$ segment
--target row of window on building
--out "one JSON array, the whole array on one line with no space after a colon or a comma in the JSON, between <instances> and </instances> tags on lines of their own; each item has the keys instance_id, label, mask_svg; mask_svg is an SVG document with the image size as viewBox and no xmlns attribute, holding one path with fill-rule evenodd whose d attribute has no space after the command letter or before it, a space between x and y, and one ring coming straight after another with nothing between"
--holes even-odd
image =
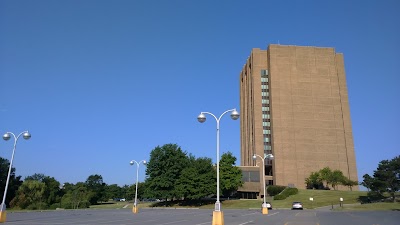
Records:
<instances>
[{"instance_id":1,"label":"row of window on building","mask_svg":"<svg viewBox=\"0 0 400 225\"><path fill-rule=\"evenodd\" d=\"M271 142L270 135L271 137L271 132L270 125L271 127L270 120L270 108L269 106L270 102L269 97L269 88L268 84L269 80L268 75L268 70L261 70L261 84L262 104L262 114L263 124L264 148L264 153L267 154L271 153Z\"/></svg>"}]
</instances>

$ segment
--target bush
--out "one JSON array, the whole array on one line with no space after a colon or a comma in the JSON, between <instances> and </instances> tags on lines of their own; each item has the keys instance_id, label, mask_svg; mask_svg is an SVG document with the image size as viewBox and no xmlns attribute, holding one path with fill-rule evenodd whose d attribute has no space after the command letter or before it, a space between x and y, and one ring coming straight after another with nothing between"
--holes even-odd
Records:
<instances>
[{"instance_id":1,"label":"bush","mask_svg":"<svg viewBox=\"0 0 400 225\"><path fill-rule=\"evenodd\" d=\"M267 192L269 196L273 196L277 195L283 191L283 189L284 191L286 187L285 186L271 185L272 186L268 186L267 191Z\"/></svg>"},{"instance_id":2,"label":"bush","mask_svg":"<svg viewBox=\"0 0 400 225\"><path fill-rule=\"evenodd\" d=\"M288 196L293 195L299 194L298 193L298 189L296 188L288 188L283 191L283 192L287 194Z\"/></svg>"},{"instance_id":3,"label":"bush","mask_svg":"<svg viewBox=\"0 0 400 225\"><path fill-rule=\"evenodd\" d=\"M26 209L31 210L42 210L47 209L47 207L46 203L40 202L38 203L33 203L29 205Z\"/></svg>"},{"instance_id":4,"label":"bush","mask_svg":"<svg viewBox=\"0 0 400 225\"><path fill-rule=\"evenodd\" d=\"M61 208L60 205L60 203L55 203L51 205L47 208L50 209L55 210L53 209Z\"/></svg>"},{"instance_id":5,"label":"bush","mask_svg":"<svg viewBox=\"0 0 400 225\"><path fill-rule=\"evenodd\" d=\"M298 189L296 188L288 188L284 189L280 194L274 196L274 200L283 200L290 196L290 195L294 195L298 193Z\"/></svg>"},{"instance_id":6,"label":"bush","mask_svg":"<svg viewBox=\"0 0 400 225\"><path fill-rule=\"evenodd\" d=\"M277 200L283 200L287 198L289 196L287 196L281 194L274 196L274 198L272 199Z\"/></svg>"}]
</instances>

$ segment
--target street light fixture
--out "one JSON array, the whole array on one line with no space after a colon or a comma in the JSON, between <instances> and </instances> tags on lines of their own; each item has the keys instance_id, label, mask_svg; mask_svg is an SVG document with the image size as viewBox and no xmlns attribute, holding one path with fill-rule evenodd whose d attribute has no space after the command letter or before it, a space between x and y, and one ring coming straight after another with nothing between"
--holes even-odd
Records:
<instances>
[{"instance_id":1,"label":"street light fixture","mask_svg":"<svg viewBox=\"0 0 400 225\"><path fill-rule=\"evenodd\" d=\"M143 165L146 165L146 160L141 160L143 161L138 162L134 160L131 160L130 163L131 166L135 164L137 165L136 178L136 183L135 198L134 205L132 209L133 214L134 213L138 213L137 200L138 183L139 169L140 163L143 163Z\"/></svg>"},{"instance_id":2,"label":"street light fixture","mask_svg":"<svg viewBox=\"0 0 400 225\"><path fill-rule=\"evenodd\" d=\"M237 111L236 109L231 109L222 113L218 119L214 114L213 114L209 112L201 112L199 116L197 118L200 123L204 123L206 121L206 117L205 114L208 114L214 117L216 121L217 125L217 159L216 157L217 165L217 200L215 204L215 209L213 212L213 216L212 225L222 225L224 224L223 213L221 210L220 197L220 193L219 195L220 190L219 186L219 158L220 160L219 151L219 126L220 120L222 116L229 112L232 112L230 116L233 120L237 120L238 119L240 115Z\"/></svg>"},{"instance_id":3,"label":"street light fixture","mask_svg":"<svg viewBox=\"0 0 400 225\"><path fill-rule=\"evenodd\" d=\"M23 136L23 138L27 140L31 138L31 136L29 132L27 131L23 131L17 136L13 135L15 134L11 132L8 132L3 135L3 139L6 141L7 141L11 138L11 134L14 138L14 143L12 155L10 162L9 169L7 177L6 184L3 197L2 202L0 206L0 223L4 223L6 220L6 206L5 202L8 188L11 170L15 152L16 148L16 145L18 140L21 135Z\"/></svg>"},{"instance_id":4,"label":"street light fixture","mask_svg":"<svg viewBox=\"0 0 400 225\"><path fill-rule=\"evenodd\" d=\"M262 214L268 214L268 208L266 202L266 191L265 174L265 159L269 159L270 160L274 159L274 156L271 154L264 154L264 157L259 156L261 155L254 154L253 156L253 160L256 160L258 156L260 158L261 158L263 166L263 186L264 192L263 199L262 210Z\"/></svg>"}]
</instances>

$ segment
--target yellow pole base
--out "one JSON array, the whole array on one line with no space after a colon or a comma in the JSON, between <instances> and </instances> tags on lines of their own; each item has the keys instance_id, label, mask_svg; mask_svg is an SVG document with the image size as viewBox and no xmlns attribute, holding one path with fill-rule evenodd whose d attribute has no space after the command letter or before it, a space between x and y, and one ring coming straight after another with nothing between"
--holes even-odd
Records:
<instances>
[{"instance_id":1,"label":"yellow pole base","mask_svg":"<svg viewBox=\"0 0 400 225\"><path fill-rule=\"evenodd\" d=\"M133 206L132 211L132 213L136 214L137 212L138 214L138 207L137 206Z\"/></svg>"},{"instance_id":2,"label":"yellow pole base","mask_svg":"<svg viewBox=\"0 0 400 225\"><path fill-rule=\"evenodd\" d=\"M6 211L0 211L0 223L2 223L6 222Z\"/></svg>"},{"instance_id":3,"label":"yellow pole base","mask_svg":"<svg viewBox=\"0 0 400 225\"><path fill-rule=\"evenodd\" d=\"M224 219L223 212L221 211L213 211L213 214L212 225L224 225Z\"/></svg>"},{"instance_id":4,"label":"yellow pole base","mask_svg":"<svg viewBox=\"0 0 400 225\"><path fill-rule=\"evenodd\" d=\"M262 214L268 214L268 208L262 208Z\"/></svg>"}]
</instances>

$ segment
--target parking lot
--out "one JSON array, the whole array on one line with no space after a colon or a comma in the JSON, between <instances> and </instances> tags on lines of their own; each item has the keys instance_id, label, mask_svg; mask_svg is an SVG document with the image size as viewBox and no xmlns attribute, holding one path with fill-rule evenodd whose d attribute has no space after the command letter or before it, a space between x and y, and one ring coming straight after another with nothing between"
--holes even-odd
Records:
<instances>
[{"instance_id":1,"label":"parking lot","mask_svg":"<svg viewBox=\"0 0 400 225\"><path fill-rule=\"evenodd\" d=\"M93 225L101 224L116 225L138 224L143 225L210 225L212 220L212 209L152 209L140 209L139 214L132 214L131 209L95 210L91 209L85 210L70 210L54 211L32 212L8 212L6 224L19 225ZM261 210L255 209L247 210L223 210L225 223L227 225L243 225L247 224L256 225L333 225L343 224L362 225L397 225L400 220L400 212L394 211L354 212L341 212L329 211L307 210L270 210L268 215L262 215Z\"/></svg>"}]
</instances>

